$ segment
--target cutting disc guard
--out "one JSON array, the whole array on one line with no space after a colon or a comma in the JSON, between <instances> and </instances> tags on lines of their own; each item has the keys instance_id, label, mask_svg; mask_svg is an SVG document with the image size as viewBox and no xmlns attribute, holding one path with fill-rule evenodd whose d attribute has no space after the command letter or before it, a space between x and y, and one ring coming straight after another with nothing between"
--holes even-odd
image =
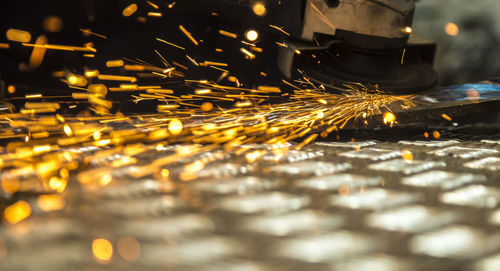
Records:
<instances>
[{"instance_id":1,"label":"cutting disc guard","mask_svg":"<svg viewBox=\"0 0 500 271\"><path fill-rule=\"evenodd\" d=\"M345 84L360 83L367 86L377 86L379 90L390 93L413 93L423 91L436 86L438 78L437 74L431 65L427 64L401 63L394 60L394 56L388 55L367 55L343 54L330 50L322 50L318 51L311 51L297 58L294 65L299 69L303 71L305 75L317 82L333 89L344 88Z\"/></svg>"},{"instance_id":2,"label":"cutting disc guard","mask_svg":"<svg viewBox=\"0 0 500 271\"><path fill-rule=\"evenodd\" d=\"M331 44L326 48L305 48L301 53L293 55L293 64L292 71L300 71L303 75L333 91L340 91L345 90L345 85L362 84L368 88L378 89L383 92L394 94L413 93L420 92L437 86L438 77L437 73L429 62L419 55L419 46L412 46L410 56L406 50L372 50L356 48L340 42Z\"/></svg>"}]
</instances>

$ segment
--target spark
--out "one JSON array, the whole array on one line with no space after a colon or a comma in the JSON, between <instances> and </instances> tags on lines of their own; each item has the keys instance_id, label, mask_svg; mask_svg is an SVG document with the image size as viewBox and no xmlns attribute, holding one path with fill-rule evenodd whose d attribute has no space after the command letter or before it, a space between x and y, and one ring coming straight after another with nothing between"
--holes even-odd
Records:
<instances>
[{"instance_id":1,"label":"spark","mask_svg":"<svg viewBox=\"0 0 500 271\"><path fill-rule=\"evenodd\" d=\"M180 49L183 50L185 50L185 48L169 42L162 39L156 38L157 41L167 44Z\"/></svg>"},{"instance_id":2,"label":"spark","mask_svg":"<svg viewBox=\"0 0 500 271\"><path fill-rule=\"evenodd\" d=\"M51 50L55 50L72 51L91 52L95 53L97 50L91 47L87 47L67 46L63 45L43 44L38 44L22 43L23 46L28 47L43 48Z\"/></svg>"},{"instance_id":3,"label":"spark","mask_svg":"<svg viewBox=\"0 0 500 271\"><path fill-rule=\"evenodd\" d=\"M27 99L33 99L42 98L42 94L37 93L35 94L26 94L25 97Z\"/></svg>"},{"instance_id":4,"label":"spark","mask_svg":"<svg viewBox=\"0 0 500 271\"><path fill-rule=\"evenodd\" d=\"M253 105L251 101L240 101L242 102L237 102L235 105L235 107L249 107Z\"/></svg>"},{"instance_id":5,"label":"spark","mask_svg":"<svg viewBox=\"0 0 500 271\"><path fill-rule=\"evenodd\" d=\"M101 138L101 133L98 131L97 131L93 133L93 138L95 141L99 141Z\"/></svg>"},{"instance_id":6,"label":"spark","mask_svg":"<svg viewBox=\"0 0 500 271\"><path fill-rule=\"evenodd\" d=\"M136 77L129 76L108 75L101 74L96 77L100 80L107 81L128 81L132 83L138 82Z\"/></svg>"},{"instance_id":7,"label":"spark","mask_svg":"<svg viewBox=\"0 0 500 271\"><path fill-rule=\"evenodd\" d=\"M258 16L263 16L267 13L267 9L264 3L260 2L256 2L252 7L252 11Z\"/></svg>"},{"instance_id":8,"label":"spark","mask_svg":"<svg viewBox=\"0 0 500 271\"><path fill-rule=\"evenodd\" d=\"M257 159L261 157L267 153L267 151L255 151L253 152L247 153L245 156L246 160L250 163L252 163L256 161Z\"/></svg>"},{"instance_id":9,"label":"spark","mask_svg":"<svg viewBox=\"0 0 500 271\"><path fill-rule=\"evenodd\" d=\"M172 64L182 69L187 70L189 69L185 66L181 64L174 61L173 60Z\"/></svg>"},{"instance_id":10,"label":"spark","mask_svg":"<svg viewBox=\"0 0 500 271\"><path fill-rule=\"evenodd\" d=\"M124 66L124 61L122 60L110 60L106 62L106 67L110 68L111 67L120 67Z\"/></svg>"},{"instance_id":11,"label":"spark","mask_svg":"<svg viewBox=\"0 0 500 271\"><path fill-rule=\"evenodd\" d=\"M34 47L32 53L30 57L29 64L29 65L31 69L35 69L39 67L42 63L47 49L45 48L40 48ZM43 34L36 39L35 44L36 44L40 45L47 44L48 40L47 39Z\"/></svg>"},{"instance_id":12,"label":"spark","mask_svg":"<svg viewBox=\"0 0 500 271\"><path fill-rule=\"evenodd\" d=\"M194 45L198 46L199 44L199 43L185 27L181 25L179 25L179 28Z\"/></svg>"},{"instance_id":13,"label":"spark","mask_svg":"<svg viewBox=\"0 0 500 271\"><path fill-rule=\"evenodd\" d=\"M80 28L79 30L86 35L92 35L100 38L107 39L107 36L100 34L95 33L93 32L89 29L82 29Z\"/></svg>"},{"instance_id":14,"label":"spark","mask_svg":"<svg viewBox=\"0 0 500 271\"><path fill-rule=\"evenodd\" d=\"M177 119L176 119L169 121L168 128L169 132L174 135L178 135L182 132L183 126L181 121Z\"/></svg>"},{"instance_id":15,"label":"spark","mask_svg":"<svg viewBox=\"0 0 500 271\"><path fill-rule=\"evenodd\" d=\"M159 18L163 16L164 15L160 12L148 12L148 16L151 17L155 17Z\"/></svg>"},{"instance_id":16,"label":"spark","mask_svg":"<svg viewBox=\"0 0 500 271\"><path fill-rule=\"evenodd\" d=\"M73 132L70 126L69 125L65 125L64 127L64 131L67 136L72 136L73 134Z\"/></svg>"},{"instance_id":17,"label":"spark","mask_svg":"<svg viewBox=\"0 0 500 271\"><path fill-rule=\"evenodd\" d=\"M147 1L148 4L155 9L159 9L159 6L156 4L150 1Z\"/></svg>"},{"instance_id":18,"label":"spark","mask_svg":"<svg viewBox=\"0 0 500 271\"><path fill-rule=\"evenodd\" d=\"M199 66L198 62L193 58L188 55L186 55L186 57L193 65L198 66Z\"/></svg>"},{"instance_id":19,"label":"spark","mask_svg":"<svg viewBox=\"0 0 500 271\"><path fill-rule=\"evenodd\" d=\"M250 60L255 59L255 55L246 49L244 48L240 48L240 51L247 56Z\"/></svg>"},{"instance_id":20,"label":"spark","mask_svg":"<svg viewBox=\"0 0 500 271\"><path fill-rule=\"evenodd\" d=\"M448 121L452 121L452 118L446 114L443 113L441 116L442 118Z\"/></svg>"},{"instance_id":21,"label":"spark","mask_svg":"<svg viewBox=\"0 0 500 271\"><path fill-rule=\"evenodd\" d=\"M170 175L170 173L168 169L162 169L161 172L161 176L164 178L168 178Z\"/></svg>"},{"instance_id":22,"label":"spark","mask_svg":"<svg viewBox=\"0 0 500 271\"><path fill-rule=\"evenodd\" d=\"M283 31L283 27L279 27L275 25L270 25L268 26L279 31L283 33L288 36L290 36L290 34L284 30Z\"/></svg>"},{"instance_id":23,"label":"spark","mask_svg":"<svg viewBox=\"0 0 500 271\"><path fill-rule=\"evenodd\" d=\"M276 42L277 45L281 47L288 48L288 45L285 43Z\"/></svg>"},{"instance_id":24,"label":"spark","mask_svg":"<svg viewBox=\"0 0 500 271\"><path fill-rule=\"evenodd\" d=\"M246 39L252 42L256 41L258 39L259 35L257 31L253 30L248 30L245 35Z\"/></svg>"},{"instance_id":25,"label":"spark","mask_svg":"<svg viewBox=\"0 0 500 271\"><path fill-rule=\"evenodd\" d=\"M206 111L204 112L211 111L213 108L213 104L210 102L207 102L203 103L201 107L202 111Z\"/></svg>"},{"instance_id":26,"label":"spark","mask_svg":"<svg viewBox=\"0 0 500 271\"><path fill-rule=\"evenodd\" d=\"M272 93L281 93L281 89L279 87L269 86L258 86L258 91Z\"/></svg>"},{"instance_id":27,"label":"spark","mask_svg":"<svg viewBox=\"0 0 500 271\"><path fill-rule=\"evenodd\" d=\"M162 66L157 66L139 59L113 58L106 61L106 67L95 69L85 67L81 76L77 70L54 71L53 76L68 85L69 92L64 96L43 96L37 92L16 98L24 99L24 106L17 112L2 115L1 122L7 124L0 132L0 138L18 140L4 148L0 147L0 167L3 176L15 176L9 181L2 177L1 183L3 191L13 194L23 189L24 178L30 178L29 183L38 182L46 197L38 197L37 202L42 211L62 210L66 205L62 194L73 188L69 182L75 173L80 185L89 189L100 189L113 185L116 169L127 173L136 178L151 176L158 178L165 184L176 178L186 181L193 181L205 167L219 158L206 158L200 154L220 152L219 156L234 154L250 163L255 163L271 154L275 161L282 159L290 149L302 149L318 139L360 122L397 124L392 108L399 106L404 110L414 106L411 95L395 96L383 95L376 89L358 84L346 85L343 94L328 94L321 85L317 85L307 78L278 82L271 86L264 82L248 85L243 75L234 73L225 61L211 61L194 51L180 55L187 59L171 59L172 54L155 52ZM15 224L31 216L31 208L28 202L19 202L4 210L5 221ZM112 260L113 247L110 241L101 238L94 240L91 248L98 263L106 263ZM97 52L92 43L79 47L46 44L35 40L35 44L23 43L25 47L34 47L33 51L50 49L81 52L93 54ZM154 112L147 114L123 114L116 110L120 105L112 96L138 103L147 103ZM258 39L259 34L247 31L240 49L243 56L250 60L263 50L250 42ZM220 79L186 78L184 71L206 67ZM245 144L272 144L273 151L254 150ZM127 18L137 12L137 4L131 4L122 11ZM118 242L118 251L123 260L132 261L137 256L125 253ZM180 24L179 28L195 46L201 44ZM142 153L156 151L157 157L152 161L144 161ZM158 42L183 50L186 48L156 37ZM239 35L221 30L221 34L235 39ZM182 173L169 167L182 162ZM7 86L9 94L16 94L16 86ZM208 48L222 54L231 49ZM276 30L288 34L283 28L271 25ZM62 115L68 110L79 115ZM269 76L264 71L253 75ZM180 82L184 88L173 87ZM153 9L156 4L147 2ZM263 3L255 2L253 8ZM195 66L182 65L189 62ZM278 103L273 98L284 100Z\"/></svg>"},{"instance_id":28,"label":"spark","mask_svg":"<svg viewBox=\"0 0 500 271\"><path fill-rule=\"evenodd\" d=\"M250 49L254 51L261 53L262 51L263 53L263 49L255 46L250 47Z\"/></svg>"},{"instance_id":29,"label":"spark","mask_svg":"<svg viewBox=\"0 0 500 271\"><path fill-rule=\"evenodd\" d=\"M226 67L229 65L226 63L217 62L209 61L203 61L205 62L198 64L201 66L217 66Z\"/></svg>"},{"instance_id":30,"label":"spark","mask_svg":"<svg viewBox=\"0 0 500 271\"><path fill-rule=\"evenodd\" d=\"M7 89L8 91L8 93L13 94L16 92L16 87L12 85L9 85Z\"/></svg>"},{"instance_id":31,"label":"spark","mask_svg":"<svg viewBox=\"0 0 500 271\"><path fill-rule=\"evenodd\" d=\"M23 43L27 43L31 41L32 38L30 33L26 31L17 29L8 29L6 33L6 35L7 39L11 41Z\"/></svg>"},{"instance_id":32,"label":"spark","mask_svg":"<svg viewBox=\"0 0 500 271\"><path fill-rule=\"evenodd\" d=\"M413 31L413 30L410 26L406 26L403 30L403 32L407 34L411 34Z\"/></svg>"},{"instance_id":33,"label":"spark","mask_svg":"<svg viewBox=\"0 0 500 271\"><path fill-rule=\"evenodd\" d=\"M74 74L68 74L67 77L67 81L69 85L74 86L80 87L84 87L88 84L88 80L83 76Z\"/></svg>"},{"instance_id":34,"label":"spark","mask_svg":"<svg viewBox=\"0 0 500 271\"><path fill-rule=\"evenodd\" d=\"M87 72L86 70L84 74L85 76L85 77L89 78L93 78L98 76L100 74L99 70L87 70Z\"/></svg>"},{"instance_id":35,"label":"spark","mask_svg":"<svg viewBox=\"0 0 500 271\"><path fill-rule=\"evenodd\" d=\"M128 17L132 15L136 12L138 8L137 4L133 3L131 4L125 8L122 12L122 14L124 17Z\"/></svg>"},{"instance_id":36,"label":"spark","mask_svg":"<svg viewBox=\"0 0 500 271\"><path fill-rule=\"evenodd\" d=\"M219 34L232 38L236 39L238 36L235 34L227 31L221 30L219 30Z\"/></svg>"},{"instance_id":37,"label":"spark","mask_svg":"<svg viewBox=\"0 0 500 271\"><path fill-rule=\"evenodd\" d=\"M384 124L389 124L394 123L394 122L396 119L395 115L393 113L389 112L388 112L384 114L383 118Z\"/></svg>"},{"instance_id":38,"label":"spark","mask_svg":"<svg viewBox=\"0 0 500 271\"><path fill-rule=\"evenodd\" d=\"M411 151L407 149L403 149L401 152L402 154L402 158L405 160L409 161L413 160L413 155Z\"/></svg>"},{"instance_id":39,"label":"spark","mask_svg":"<svg viewBox=\"0 0 500 271\"><path fill-rule=\"evenodd\" d=\"M212 92L212 90L210 89L197 89L199 90L195 90L195 94L200 95L204 95L213 93Z\"/></svg>"},{"instance_id":40,"label":"spark","mask_svg":"<svg viewBox=\"0 0 500 271\"><path fill-rule=\"evenodd\" d=\"M460 32L460 28L454 23L450 22L445 25L445 33L450 36L458 36Z\"/></svg>"},{"instance_id":41,"label":"spark","mask_svg":"<svg viewBox=\"0 0 500 271\"><path fill-rule=\"evenodd\" d=\"M44 18L43 22L43 26L44 30L49 32L56 33L60 32L63 28L64 24L62 19L60 17L51 15Z\"/></svg>"}]
</instances>

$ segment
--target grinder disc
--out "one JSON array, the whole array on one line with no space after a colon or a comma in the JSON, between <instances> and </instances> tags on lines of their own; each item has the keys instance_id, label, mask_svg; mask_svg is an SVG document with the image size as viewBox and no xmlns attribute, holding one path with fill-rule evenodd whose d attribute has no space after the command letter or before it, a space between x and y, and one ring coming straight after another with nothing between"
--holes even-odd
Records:
<instances>
[{"instance_id":1,"label":"grinder disc","mask_svg":"<svg viewBox=\"0 0 500 271\"><path fill-rule=\"evenodd\" d=\"M300 55L296 56L294 63L295 69L302 71L304 75L317 83L322 84L327 88L334 91L345 90L345 84L360 83L368 87L372 86L383 92L395 94L412 93L423 91L436 86L438 78L437 74L431 65L427 64L403 63L393 54L385 54L347 50L344 48L331 48L327 50L311 50L305 51Z\"/></svg>"}]
</instances>

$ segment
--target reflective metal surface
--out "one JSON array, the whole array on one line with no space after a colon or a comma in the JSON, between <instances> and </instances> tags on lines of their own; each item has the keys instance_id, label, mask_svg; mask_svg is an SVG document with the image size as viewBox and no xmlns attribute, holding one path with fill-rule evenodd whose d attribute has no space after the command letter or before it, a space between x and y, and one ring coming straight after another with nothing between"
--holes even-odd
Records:
<instances>
[{"instance_id":1,"label":"reflective metal surface","mask_svg":"<svg viewBox=\"0 0 500 271\"><path fill-rule=\"evenodd\" d=\"M3 223L0 229L0 270L223 270L494 270L498 268L500 248L500 187L497 174L500 158L496 136L475 139L451 138L432 140L421 138L391 141L319 142L275 158L272 153L253 163L234 153L223 153L216 149L202 154L209 161L195 178L183 178L183 169L193 159L182 159L170 168L170 176L136 177L133 164L112 169L110 182L94 186L92 180L86 183L70 179L66 191L60 196L48 194L42 187L29 186L29 178L21 178L18 193L10 194L5 183L1 186L4 202L27 202L32 209L31 216L16 224ZM186 146L168 146L142 153L136 157L145 164ZM90 174L101 165L99 161L93 161L87 170ZM266 145L249 145L248 147L263 149ZM94 175L95 182L102 182L102 176ZM92 154L98 150L78 150ZM118 156L107 160L120 160Z\"/></svg>"}]
</instances>

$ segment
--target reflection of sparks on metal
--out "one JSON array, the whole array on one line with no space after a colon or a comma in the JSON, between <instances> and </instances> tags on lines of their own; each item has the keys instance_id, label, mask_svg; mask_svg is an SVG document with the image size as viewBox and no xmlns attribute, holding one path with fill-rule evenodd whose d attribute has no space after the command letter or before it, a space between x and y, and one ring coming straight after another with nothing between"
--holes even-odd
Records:
<instances>
[{"instance_id":1,"label":"reflection of sparks on metal","mask_svg":"<svg viewBox=\"0 0 500 271\"><path fill-rule=\"evenodd\" d=\"M46 212L61 210L65 207L65 199L60 195L39 195L37 199L37 204L40 208L42 210Z\"/></svg>"},{"instance_id":2,"label":"reflection of sparks on metal","mask_svg":"<svg viewBox=\"0 0 500 271\"><path fill-rule=\"evenodd\" d=\"M4 218L8 223L12 224L16 224L27 218L31 215L32 210L30 205L28 202L24 201L20 201L8 207L4 210Z\"/></svg>"},{"instance_id":3,"label":"reflection of sparks on metal","mask_svg":"<svg viewBox=\"0 0 500 271\"><path fill-rule=\"evenodd\" d=\"M390 124L392 127L392 125L396 119L395 115L394 114L390 112L386 112L383 117L383 120L384 124Z\"/></svg>"},{"instance_id":4,"label":"reflection of sparks on metal","mask_svg":"<svg viewBox=\"0 0 500 271\"><path fill-rule=\"evenodd\" d=\"M405 160L409 161L413 160L413 155L411 151L407 149L403 149L401 152L402 154L402 158Z\"/></svg>"},{"instance_id":5,"label":"reflection of sparks on metal","mask_svg":"<svg viewBox=\"0 0 500 271\"><path fill-rule=\"evenodd\" d=\"M433 131L433 133L432 134L435 139L440 139L441 138L441 134L437 131Z\"/></svg>"},{"instance_id":6,"label":"reflection of sparks on metal","mask_svg":"<svg viewBox=\"0 0 500 271\"><path fill-rule=\"evenodd\" d=\"M92 243L92 251L94 256L99 263L106 263L110 262L113 255L113 247L111 243L108 240L104 239L94 239Z\"/></svg>"},{"instance_id":7,"label":"reflection of sparks on metal","mask_svg":"<svg viewBox=\"0 0 500 271\"><path fill-rule=\"evenodd\" d=\"M138 260L141 254L141 248L140 244L137 240L132 237L124 237L120 239L119 239L117 243L117 247L118 253L123 259L129 262L132 262Z\"/></svg>"}]
</instances>

